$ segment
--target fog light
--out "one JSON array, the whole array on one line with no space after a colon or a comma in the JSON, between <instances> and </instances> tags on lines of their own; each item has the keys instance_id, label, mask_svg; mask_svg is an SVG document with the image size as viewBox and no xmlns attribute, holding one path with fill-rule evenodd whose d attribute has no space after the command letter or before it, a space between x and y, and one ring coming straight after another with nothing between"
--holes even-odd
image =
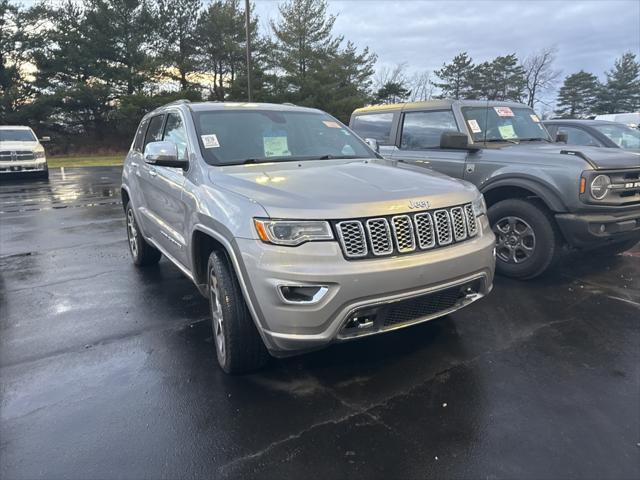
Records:
<instances>
[{"instance_id":1,"label":"fog light","mask_svg":"<svg viewBox=\"0 0 640 480\"><path fill-rule=\"evenodd\" d=\"M317 303L325 296L328 291L328 287L320 285L279 285L278 291L282 299L285 303L296 304L313 304Z\"/></svg>"}]
</instances>

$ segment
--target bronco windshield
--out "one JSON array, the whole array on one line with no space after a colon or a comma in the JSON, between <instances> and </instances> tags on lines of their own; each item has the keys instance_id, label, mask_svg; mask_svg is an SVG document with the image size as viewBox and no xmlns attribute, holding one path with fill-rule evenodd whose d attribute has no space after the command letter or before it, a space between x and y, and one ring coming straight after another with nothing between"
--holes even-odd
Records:
<instances>
[{"instance_id":1,"label":"bronco windshield","mask_svg":"<svg viewBox=\"0 0 640 480\"><path fill-rule=\"evenodd\" d=\"M36 142L36 139L34 135L31 130L23 129L0 129L0 142L7 142L11 141L24 142Z\"/></svg>"},{"instance_id":2,"label":"bronco windshield","mask_svg":"<svg viewBox=\"0 0 640 480\"><path fill-rule=\"evenodd\" d=\"M195 111L193 114L201 150L207 163L214 165L233 165L238 164L283 161L318 160L344 158L370 158L376 155L345 126L333 117L320 112L267 110L247 110L230 109L226 110Z\"/></svg>"},{"instance_id":3,"label":"bronco windshield","mask_svg":"<svg viewBox=\"0 0 640 480\"><path fill-rule=\"evenodd\" d=\"M594 125L595 130L596 129L606 136L622 149L631 149L636 150L640 149L640 131L621 124L613 124L607 125L604 124L600 125Z\"/></svg>"},{"instance_id":4,"label":"bronco windshield","mask_svg":"<svg viewBox=\"0 0 640 480\"><path fill-rule=\"evenodd\" d=\"M462 111L467 127L475 142L507 142L518 143L522 141L550 141L548 133L542 124L539 118L532 109L523 107L491 106L487 107L463 107Z\"/></svg>"}]
</instances>

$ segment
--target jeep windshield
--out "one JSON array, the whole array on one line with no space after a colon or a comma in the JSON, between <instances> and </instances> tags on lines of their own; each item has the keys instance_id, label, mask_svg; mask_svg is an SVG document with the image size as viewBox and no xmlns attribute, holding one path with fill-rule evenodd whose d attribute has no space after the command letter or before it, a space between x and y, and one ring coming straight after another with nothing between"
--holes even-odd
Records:
<instances>
[{"instance_id":1,"label":"jeep windshield","mask_svg":"<svg viewBox=\"0 0 640 480\"><path fill-rule=\"evenodd\" d=\"M594 128L606 136L619 147L623 149L637 150L640 149L640 131L621 124L603 124L599 125L594 125Z\"/></svg>"},{"instance_id":2,"label":"jeep windshield","mask_svg":"<svg viewBox=\"0 0 640 480\"><path fill-rule=\"evenodd\" d=\"M372 158L375 154L347 128L333 117L320 112L268 110L245 110L229 109L193 112L200 147L205 161L212 165L235 165L251 163L358 158Z\"/></svg>"},{"instance_id":3,"label":"jeep windshield","mask_svg":"<svg viewBox=\"0 0 640 480\"><path fill-rule=\"evenodd\" d=\"M468 130L475 142L501 142L518 143L522 141L551 141L547 132L538 117L532 109L523 107L489 106L487 107L463 107L462 111Z\"/></svg>"},{"instance_id":4,"label":"jeep windshield","mask_svg":"<svg viewBox=\"0 0 640 480\"><path fill-rule=\"evenodd\" d=\"M36 142L36 138L30 130L26 129L0 129L0 142Z\"/></svg>"}]
</instances>

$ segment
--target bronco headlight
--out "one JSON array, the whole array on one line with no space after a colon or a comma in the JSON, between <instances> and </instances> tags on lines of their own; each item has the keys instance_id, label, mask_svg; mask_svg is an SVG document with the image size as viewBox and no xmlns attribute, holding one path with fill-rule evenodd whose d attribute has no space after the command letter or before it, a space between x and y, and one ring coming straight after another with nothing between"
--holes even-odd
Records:
<instances>
[{"instance_id":1,"label":"bronco headlight","mask_svg":"<svg viewBox=\"0 0 640 480\"><path fill-rule=\"evenodd\" d=\"M476 217L478 217L482 215L485 215L487 210L485 201L483 195L481 195L475 199L472 203L472 205L473 211Z\"/></svg>"},{"instance_id":2,"label":"bronco headlight","mask_svg":"<svg viewBox=\"0 0 640 480\"><path fill-rule=\"evenodd\" d=\"M606 196L608 192L608 188L611 183L609 176L605 175L597 175L592 181L590 185L590 192L592 197L597 200L602 200Z\"/></svg>"},{"instance_id":3,"label":"bronco headlight","mask_svg":"<svg viewBox=\"0 0 640 480\"><path fill-rule=\"evenodd\" d=\"M334 238L332 231L328 222L324 221L275 220L258 219L254 219L254 223L258 234L262 241L279 245L296 246L309 241L330 240Z\"/></svg>"}]
</instances>

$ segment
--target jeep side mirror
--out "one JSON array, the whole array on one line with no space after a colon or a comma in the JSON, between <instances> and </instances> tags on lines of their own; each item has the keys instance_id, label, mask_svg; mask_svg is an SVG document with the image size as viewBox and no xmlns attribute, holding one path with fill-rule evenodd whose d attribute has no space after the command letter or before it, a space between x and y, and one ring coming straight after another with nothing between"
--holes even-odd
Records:
<instances>
[{"instance_id":1,"label":"jeep side mirror","mask_svg":"<svg viewBox=\"0 0 640 480\"><path fill-rule=\"evenodd\" d=\"M39 139L40 144L41 143L50 142L51 140L52 139L48 136L43 136L43 137Z\"/></svg>"},{"instance_id":2,"label":"jeep side mirror","mask_svg":"<svg viewBox=\"0 0 640 480\"><path fill-rule=\"evenodd\" d=\"M558 131L556 135L556 137L555 141L558 143L565 143L565 145L568 141L568 136L567 132L562 131Z\"/></svg>"},{"instance_id":3,"label":"jeep side mirror","mask_svg":"<svg viewBox=\"0 0 640 480\"><path fill-rule=\"evenodd\" d=\"M159 166L187 169L189 164L187 159L178 159L178 152L176 144L172 142L162 141L148 143L144 150L144 161L149 164Z\"/></svg>"},{"instance_id":4,"label":"jeep side mirror","mask_svg":"<svg viewBox=\"0 0 640 480\"><path fill-rule=\"evenodd\" d=\"M440 148L443 149L473 150L478 150L478 148L469 145L469 140L467 134L461 132L455 131L446 131L441 134L440 141Z\"/></svg>"},{"instance_id":5,"label":"jeep side mirror","mask_svg":"<svg viewBox=\"0 0 640 480\"><path fill-rule=\"evenodd\" d=\"M366 144L377 153L379 153L380 149L380 148L379 144L377 140L373 138L364 138Z\"/></svg>"}]
</instances>

